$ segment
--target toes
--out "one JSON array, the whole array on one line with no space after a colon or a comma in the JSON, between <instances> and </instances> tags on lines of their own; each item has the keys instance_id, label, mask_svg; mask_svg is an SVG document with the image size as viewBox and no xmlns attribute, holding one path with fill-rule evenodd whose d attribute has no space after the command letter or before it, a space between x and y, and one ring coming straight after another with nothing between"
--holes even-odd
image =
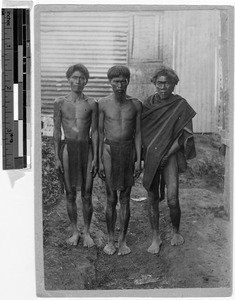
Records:
<instances>
[{"instance_id":1,"label":"toes","mask_svg":"<svg viewBox=\"0 0 235 300\"><path fill-rule=\"evenodd\" d=\"M129 247L127 246L123 247L120 247L118 253L119 257L121 255L126 255L130 253L131 251Z\"/></svg>"},{"instance_id":2,"label":"toes","mask_svg":"<svg viewBox=\"0 0 235 300\"><path fill-rule=\"evenodd\" d=\"M173 237L171 241L171 245L173 246L182 245L184 243L184 239L183 236L182 236L179 234L178 234L174 236Z\"/></svg>"},{"instance_id":3,"label":"toes","mask_svg":"<svg viewBox=\"0 0 235 300\"><path fill-rule=\"evenodd\" d=\"M147 250L149 253L154 254L158 254L160 251L161 246L162 242L160 241L159 243L155 243L151 244L149 248Z\"/></svg>"},{"instance_id":4,"label":"toes","mask_svg":"<svg viewBox=\"0 0 235 300\"><path fill-rule=\"evenodd\" d=\"M115 247L114 246L106 245L103 250L106 254L111 255L113 255L116 251Z\"/></svg>"},{"instance_id":5,"label":"toes","mask_svg":"<svg viewBox=\"0 0 235 300\"><path fill-rule=\"evenodd\" d=\"M90 248L94 246L95 245L93 241L88 241L90 242L84 242L83 246L86 247Z\"/></svg>"},{"instance_id":6,"label":"toes","mask_svg":"<svg viewBox=\"0 0 235 300\"><path fill-rule=\"evenodd\" d=\"M75 237L73 236L71 237L70 238L66 240L66 243L71 246L77 246L80 238L80 236L77 237L76 235Z\"/></svg>"},{"instance_id":7,"label":"toes","mask_svg":"<svg viewBox=\"0 0 235 300\"><path fill-rule=\"evenodd\" d=\"M158 249L148 249L147 251L152 254L158 254L160 252L160 248L156 248Z\"/></svg>"}]
</instances>

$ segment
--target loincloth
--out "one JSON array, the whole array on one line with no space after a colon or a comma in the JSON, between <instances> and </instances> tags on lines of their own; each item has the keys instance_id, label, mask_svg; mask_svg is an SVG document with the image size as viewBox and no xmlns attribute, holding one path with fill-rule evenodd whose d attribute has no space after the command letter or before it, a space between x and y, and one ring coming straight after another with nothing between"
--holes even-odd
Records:
<instances>
[{"instance_id":1,"label":"loincloth","mask_svg":"<svg viewBox=\"0 0 235 300\"><path fill-rule=\"evenodd\" d=\"M118 142L111 141L106 139L105 142L106 144L110 145L111 159L111 177L112 189L115 190L123 190L126 188L134 185L134 163L133 159L134 149L133 140L128 141Z\"/></svg>"},{"instance_id":2,"label":"loincloth","mask_svg":"<svg viewBox=\"0 0 235 300\"><path fill-rule=\"evenodd\" d=\"M70 188L77 190L80 190L85 187L86 180L87 174L87 166L88 158L89 146L89 142L87 141L79 141L71 139L66 139L62 141L61 141L59 154L60 152L60 159L63 165L63 153L65 145L67 145L68 159L69 164L68 168L69 170L68 174L69 178Z\"/></svg>"}]
</instances>

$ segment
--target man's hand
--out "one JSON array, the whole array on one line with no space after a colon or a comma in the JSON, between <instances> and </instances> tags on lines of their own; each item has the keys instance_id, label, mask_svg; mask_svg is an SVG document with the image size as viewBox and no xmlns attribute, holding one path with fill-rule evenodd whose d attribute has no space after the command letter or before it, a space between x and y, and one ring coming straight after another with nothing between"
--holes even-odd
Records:
<instances>
[{"instance_id":1,"label":"man's hand","mask_svg":"<svg viewBox=\"0 0 235 300\"><path fill-rule=\"evenodd\" d=\"M98 170L97 161L95 160L93 160L91 164L91 167L90 172L93 173L93 175L92 173L93 179L96 175Z\"/></svg>"},{"instance_id":2,"label":"man's hand","mask_svg":"<svg viewBox=\"0 0 235 300\"><path fill-rule=\"evenodd\" d=\"M63 169L61 161L58 159L56 159L55 162L55 168L57 171L61 171L63 173L64 172Z\"/></svg>"},{"instance_id":3,"label":"man's hand","mask_svg":"<svg viewBox=\"0 0 235 300\"><path fill-rule=\"evenodd\" d=\"M135 162L134 178L136 180L140 175L142 171L141 168L141 162Z\"/></svg>"},{"instance_id":4,"label":"man's hand","mask_svg":"<svg viewBox=\"0 0 235 300\"><path fill-rule=\"evenodd\" d=\"M100 163L99 166L98 176L103 180L105 180L105 172L104 168L103 163Z\"/></svg>"},{"instance_id":5,"label":"man's hand","mask_svg":"<svg viewBox=\"0 0 235 300\"><path fill-rule=\"evenodd\" d=\"M163 169L166 165L168 162L169 156L167 155L165 155L162 159L160 163L160 168Z\"/></svg>"}]
</instances>

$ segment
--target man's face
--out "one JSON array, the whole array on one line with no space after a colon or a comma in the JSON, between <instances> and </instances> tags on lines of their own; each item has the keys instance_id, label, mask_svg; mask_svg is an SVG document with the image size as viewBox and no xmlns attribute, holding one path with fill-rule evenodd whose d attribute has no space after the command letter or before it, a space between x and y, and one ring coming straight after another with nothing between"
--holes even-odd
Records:
<instances>
[{"instance_id":1,"label":"man's face","mask_svg":"<svg viewBox=\"0 0 235 300\"><path fill-rule=\"evenodd\" d=\"M113 91L115 94L119 94L121 95L126 93L126 90L129 83L127 78L122 75L118 76L120 77L115 77L111 79L110 83L112 87Z\"/></svg>"},{"instance_id":2,"label":"man's face","mask_svg":"<svg viewBox=\"0 0 235 300\"><path fill-rule=\"evenodd\" d=\"M68 80L72 91L76 93L82 92L87 82L86 78L85 78L84 74L79 71L75 71Z\"/></svg>"},{"instance_id":3,"label":"man's face","mask_svg":"<svg viewBox=\"0 0 235 300\"><path fill-rule=\"evenodd\" d=\"M174 90L175 84L171 82L170 78L166 76L158 76L155 84L157 92L162 100L167 99L169 98Z\"/></svg>"}]
</instances>

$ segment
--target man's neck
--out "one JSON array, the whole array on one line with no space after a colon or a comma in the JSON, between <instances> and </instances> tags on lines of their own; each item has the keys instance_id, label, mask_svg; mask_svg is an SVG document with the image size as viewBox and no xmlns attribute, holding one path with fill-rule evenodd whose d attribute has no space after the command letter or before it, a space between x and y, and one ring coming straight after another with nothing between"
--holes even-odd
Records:
<instances>
[{"instance_id":1,"label":"man's neck","mask_svg":"<svg viewBox=\"0 0 235 300\"><path fill-rule=\"evenodd\" d=\"M122 104L126 102L126 94L120 94L122 95L114 93L114 99L117 103Z\"/></svg>"},{"instance_id":2,"label":"man's neck","mask_svg":"<svg viewBox=\"0 0 235 300\"><path fill-rule=\"evenodd\" d=\"M171 94L166 98L160 98L160 97L157 93L157 98L159 102L165 102L170 101L168 100L172 98L171 97L175 94Z\"/></svg>"},{"instance_id":3,"label":"man's neck","mask_svg":"<svg viewBox=\"0 0 235 300\"><path fill-rule=\"evenodd\" d=\"M71 92L70 96L72 101L75 102L80 100L83 99L83 93L82 92L78 93Z\"/></svg>"}]
</instances>

